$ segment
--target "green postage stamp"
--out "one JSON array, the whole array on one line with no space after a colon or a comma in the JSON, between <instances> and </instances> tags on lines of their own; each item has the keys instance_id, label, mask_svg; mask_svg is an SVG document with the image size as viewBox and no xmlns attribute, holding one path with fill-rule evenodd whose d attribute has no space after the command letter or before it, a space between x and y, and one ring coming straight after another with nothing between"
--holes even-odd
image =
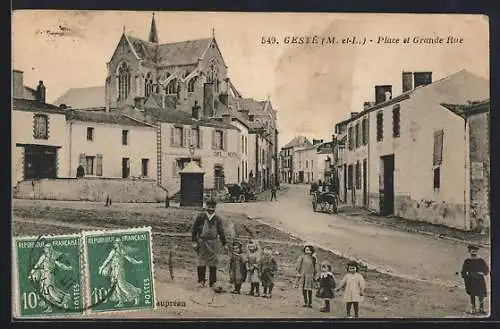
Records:
<instances>
[{"instance_id":1,"label":"green postage stamp","mask_svg":"<svg viewBox=\"0 0 500 329\"><path fill-rule=\"evenodd\" d=\"M87 280L86 295L88 304L93 305L88 312L107 312L128 310L151 309L155 308L154 278L153 271L152 242L151 229L150 227L119 230L100 231L90 232L83 232L83 238L85 253L85 273Z\"/></svg>"},{"instance_id":2,"label":"green postage stamp","mask_svg":"<svg viewBox=\"0 0 500 329\"><path fill-rule=\"evenodd\" d=\"M19 237L14 239L14 251L13 272L16 282L14 286L17 317L42 317L76 315L84 313L83 301L84 285L82 271L82 239L80 234L66 235L31 237Z\"/></svg>"}]
</instances>

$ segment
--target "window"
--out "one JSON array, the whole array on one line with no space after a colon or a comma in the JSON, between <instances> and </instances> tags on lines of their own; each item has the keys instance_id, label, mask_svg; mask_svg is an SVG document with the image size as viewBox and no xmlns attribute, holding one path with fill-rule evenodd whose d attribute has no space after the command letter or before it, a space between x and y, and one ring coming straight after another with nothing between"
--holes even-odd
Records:
<instances>
[{"instance_id":1,"label":"window","mask_svg":"<svg viewBox=\"0 0 500 329\"><path fill-rule=\"evenodd\" d=\"M87 140L89 141L93 141L94 139L94 128L90 127L87 127Z\"/></svg>"},{"instance_id":2,"label":"window","mask_svg":"<svg viewBox=\"0 0 500 329\"><path fill-rule=\"evenodd\" d=\"M383 112L378 112L376 117L377 133L377 140L378 142L383 140Z\"/></svg>"},{"instance_id":3,"label":"window","mask_svg":"<svg viewBox=\"0 0 500 329\"><path fill-rule=\"evenodd\" d=\"M149 97L153 92L153 78L151 72L148 72L145 79L145 97Z\"/></svg>"},{"instance_id":4,"label":"window","mask_svg":"<svg viewBox=\"0 0 500 329\"><path fill-rule=\"evenodd\" d=\"M102 176L103 174L103 155L101 154L97 154L96 159L96 176Z\"/></svg>"},{"instance_id":5,"label":"window","mask_svg":"<svg viewBox=\"0 0 500 329\"><path fill-rule=\"evenodd\" d=\"M197 79L197 77L193 77L193 78L189 80L188 85L188 92L194 92L195 87Z\"/></svg>"},{"instance_id":6,"label":"window","mask_svg":"<svg viewBox=\"0 0 500 329\"><path fill-rule=\"evenodd\" d=\"M180 147L184 146L183 145L183 127L177 126L171 128L171 146Z\"/></svg>"},{"instance_id":7,"label":"window","mask_svg":"<svg viewBox=\"0 0 500 329\"><path fill-rule=\"evenodd\" d=\"M396 104L393 109L393 137L400 137L400 108L399 104Z\"/></svg>"},{"instance_id":8,"label":"window","mask_svg":"<svg viewBox=\"0 0 500 329\"><path fill-rule=\"evenodd\" d=\"M440 187L440 167L435 167L433 171L433 185L434 189L439 189Z\"/></svg>"},{"instance_id":9,"label":"window","mask_svg":"<svg viewBox=\"0 0 500 329\"><path fill-rule=\"evenodd\" d=\"M348 189L352 189L353 187L353 167L352 165L348 165L347 171L348 173L348 182L347 180Z\"/></svg>"},{"instance_id":10,"label":"window","mask_svg":"<svg viewBox=\"0 0 500 329\"><path fill-rule=\"evenodd\" d=\"M149 159L142 159L142 176L144 177L148 177L149 161Z\"/></svg>"},{"instance_id":11,"label":"window","mask_svg":"<svg viewBox=\"0 0 500 329\"><path fill-rule=\"evenodd\" d=\"M356 189L361 189L361 172L360 163L358 160L355 167L355 176Z\"/></svg>"},{"instance_id":12,"label":"window","mask_svg":"<svg viewBox=\"0 0 500 329\"><path fill-rule=\"evenodd\" d=\"M174 78L167 84L166 89L166 94L176 94L177 92L177 80L178 79Z\"/></svg>"},{"instance_id":13,"label":"window","mask_svg":"<svg viewBox=\"0 0 500 329\"><path fill-rule=\"evenodd\" d=\"M217 130L215 132L214 142L214 146L216 150L222 150L224 149L223 136L223 131Z\"/></svg>"},{"instance_id":14,"label":"window","mask_svg":"<svg viewBox=\"0 0 500 329\"><path fill-rule=\"evenodd\" d=\"M244 136L241 136L241 147L242 153L246 153L244 152L245 150Z\"/></svg>"},{"instance_id":15,"label":"window","mask_svg":"<svg viewBox=\"0 0 500 329\"><path fill-rule=\"evenodd\" d=\"M126 62L123 62L119 68L118 77L118 82L119 100L123 100L127 99L128 96L130 91L130 73L128 65Z\"/></svg>"},{"instance_id":16,"label":"window","mask_svg":"<svg viewBox=\"0 0 500 329\"><path fill-rule=\"evenodd\" d=\"M248 154L248 140L246 136L245 137L245 154Z\"/></svg>"},{"instance_id":17,"label":"window","mask_svg":"<svg viewBox=\"0 0 500 329\"><path fill-rule=\"evenodd\" d=\"M48 117L47 115L39 114L35 114L34 117L34 138L37 139L48 139Z\"/></svg>"},{"instance_id":18,"label":"window","mask_svg":"<svg viewBox=\"0 0 500 329\"><path fill-rule=\"evenodd\" d=\"M128 158L122 158L122 178L128 178L130 175L130 159Z\"/></svg>"},{"instance_id":19,"label":"window","mask_svg":"<svg viewBox=\"0 0 500 329\"><path fill-rule=\"evenodd\" d=\"M354 134L353 128L352 126L348 128L348 144L349 150L353 150L354 146L354 137L353 132Z\"/></svg>"},{"instance_id":20,"label":"window","mask_svg":"<svg viewBox=\"0 0 500 329\"><path fill-rule=\"evenodd\" d=\"M443 130L439 130L434 132L434 142L433 161L433 165L436 166L441 165L442 161L443 141L443 137L444 133Z\"/></svg>"},{"instance_id":21,"label":"window","mask_svg":"<svg viewBox=\"0 0 500 329\"><path fill-rule=\"evenodd\" d=\"M201 148L200 137L200 129L197 127L191 129L191 143L194 147L199 148Z\"/></svg>"},{"instance_id":22,"label":"window","mask_svg":"<svg viewBox=\"0 0 500 329\"><path fill-rule=\"evenodd\" d=\"M307 159L305 163L306 169L308 169L308 161Z\"/></svg>"},{"instance_id":23,"label":"window","mask_svg":"<svg viewBox=\"0 0 500 329\"><path fill-rule=\"evenodd\" d=\"M356 147L357 148L361 146L360 143L361 145L360 131L360 127L359 123L356 123L355 128L355 133L356 139L355 143Z\"/></svg>"},{"instance_id":24,"label":"window","mask_svg":"<svg viewBox=\"0 0 500 329\"><path fill-rule=\"evenodd\" d=\"M362 121L362 129L361 127L362 133L362 143L363 145L367 145L368 141L368 127L367 120L365 117Z\"/></svg>"},{"instance_id":25,"label":"window","mask_svg":"<svg viewBox=\"0 0 500 329\"><path fill-rule=\"evenodd\" d=\"M122 145L128 145L128 130L122 130Z\"/></svg>"},{"instance_id":26,"label":"window","mask_svg":"<svg viewBox=\"0 0 500 329\"><path fill-rule=\"evenodd\" d=\"M89 175L94 175L94 171L95 157L93 156L86 156L86 162L85 173Z\"/></svg>"}]
</instances>

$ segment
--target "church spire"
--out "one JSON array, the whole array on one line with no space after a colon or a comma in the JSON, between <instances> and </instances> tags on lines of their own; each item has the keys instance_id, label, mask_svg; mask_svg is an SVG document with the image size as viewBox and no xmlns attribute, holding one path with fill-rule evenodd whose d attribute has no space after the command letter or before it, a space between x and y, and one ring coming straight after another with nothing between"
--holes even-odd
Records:
<instances>
[{"instance_id":1,"label":"church spire","mask_svg":"<svg viewBox=\"0 0 500 329\"><path fill-rule=\"evenodd\" d=\"M158 37L155 20L154 13L153 11L152 18L150 31L149 38L149 42L156 43L158 43Z\"/></svg>"}]
</instances>

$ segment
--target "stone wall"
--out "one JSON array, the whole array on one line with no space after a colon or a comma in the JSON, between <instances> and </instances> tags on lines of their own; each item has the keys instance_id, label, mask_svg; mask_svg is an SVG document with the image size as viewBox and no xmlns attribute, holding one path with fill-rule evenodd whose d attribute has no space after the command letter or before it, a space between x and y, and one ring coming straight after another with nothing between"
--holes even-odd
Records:
<instances>
[{"instance_id":1,"label":"stone wall","mask_svg":"<svg viewBox=\"0 0 500 329\"><path fill-rule=\"evenodd\" d=\"M143 179L138 180L116 179L81 178L82 179L70 178L68 179L47 179L23 181L18 184L14 191L14 198L25 199L59 200L66 201L88 201L105 202L107 197L110 196L113 202L164 202L167 192L163 189L157 186L156 181Z\"/></svg>"}]
</instances>

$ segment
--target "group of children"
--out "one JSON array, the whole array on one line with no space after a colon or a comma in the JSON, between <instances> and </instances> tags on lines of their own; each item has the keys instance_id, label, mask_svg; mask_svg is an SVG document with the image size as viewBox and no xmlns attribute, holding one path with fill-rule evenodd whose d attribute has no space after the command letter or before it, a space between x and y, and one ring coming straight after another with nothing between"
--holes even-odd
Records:
<instances>
[{"instance_id":1,"label":"group of children","mask_svg":"<svg viewBox=\"0 0 500 329\"><path fill-rule=\"evenodd\" d=\"M351 309L354 308L354 317L359 317L359 304L363 298L365 287L365 281L363 277L358 271L358 265L355 261L347 263L347 273L337 287L332 271L332 265L326 261L321 262L319 269L315 249L312 245L308 244L303 247L303 254L299 257L296 268L297 274L296 288L301 289L305 307L312 308L312 300L313 290L317 288L316 297L324 299L324 305L319 311L324 312L330 312L330 302L340 290L344 290L344 300L346 304L347 317L351 317ZM270 246L264 246L262 255L258 244L252 241L247 245L247 253L243 253L242 242L234 241L230 262L230 281L234 286L232 293L240 295L242 284L247 280L250 284L250 290L247 295L271 298L274 285L274 277L277 271L277 263L274 257ZM260 284L263 288L262 296L260 292Z\"/></svg>"}]
</instances>

